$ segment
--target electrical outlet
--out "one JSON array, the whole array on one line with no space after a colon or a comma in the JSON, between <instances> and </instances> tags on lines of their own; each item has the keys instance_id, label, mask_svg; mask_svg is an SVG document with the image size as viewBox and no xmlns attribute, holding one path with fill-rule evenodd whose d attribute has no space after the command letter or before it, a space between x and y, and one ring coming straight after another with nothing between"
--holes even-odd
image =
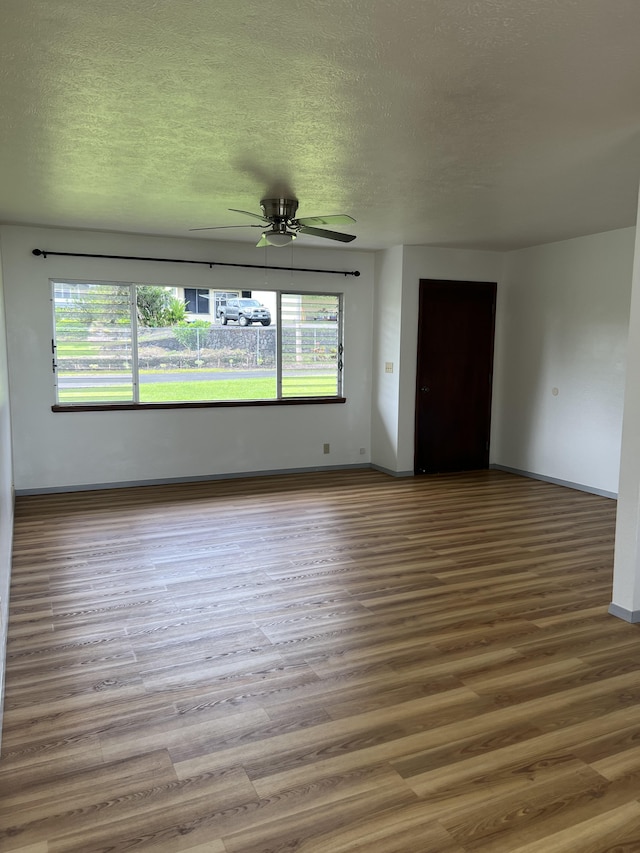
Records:
<instances>
[{"instance_id":1,"label":"electrical outlet","mask_svg":"<svg viewBox=\"0 0 640 853\"><path fill-rule=\"evenodd\" d=\"M328 443L324 443L323 448L323 453L325 454L329 454L330 452L330 444Z\"/></svg>"},{"instance_id":2,"label":"electrical outlet","mask_svg":"<svg viewBox=\"0 0 640 853\"><path fill-rule=\"evenodd\" d=\"M388 373L393 373L394 371L394 367L393 362L385 362L385 372Z\"/></svg>"},{"instance_id":3,"label":"electrical outlet","mask_svg":"<svg viewBox=\"0 0 640 853\"><path fill-rule=\"evenodd\" d=\"M361 447L359 451L360 455L365 455L366 451L367 450L363 447Z\"/></svg>"}]
</instances>

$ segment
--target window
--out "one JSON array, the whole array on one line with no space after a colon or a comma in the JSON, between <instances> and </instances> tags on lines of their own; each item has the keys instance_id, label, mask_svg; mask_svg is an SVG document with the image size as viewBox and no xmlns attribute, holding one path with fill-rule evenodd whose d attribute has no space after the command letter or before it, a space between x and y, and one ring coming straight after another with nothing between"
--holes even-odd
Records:
<instances>
[{"instance_id":1,"label":"window","mask_svg":"<svg viewBox=\"0 0 640 853\"><path fill-rule=\"evenodd\" d=\"M176 296L180 289L133 284L54 281L51 288L54 313L53 359L57 406L101 406L132 404L224 403L342 397L342 298L341 294L253 291L239 299L235 293L215 293L216 321L185 318L185 302ZM206 293L208 299L210 291L185 288L183 292Z\"/></svg>"},{"instance_id":2,"label":"window","mask_svg":"<svg viewBox=\"0 0 640 853\"><path fill-rule=\"evenodd\" d=\"M184 297L186 305L186 309L189 313L198 314L209 314L210 310L210 293L208 289L184 288Z\"/></svg>"}]
</instances>

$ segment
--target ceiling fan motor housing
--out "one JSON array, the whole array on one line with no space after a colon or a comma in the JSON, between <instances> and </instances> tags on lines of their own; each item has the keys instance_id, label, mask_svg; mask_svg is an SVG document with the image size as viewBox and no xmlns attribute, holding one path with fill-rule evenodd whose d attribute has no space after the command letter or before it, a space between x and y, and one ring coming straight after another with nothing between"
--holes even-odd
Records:
<instances>
[{"instance_id":1,"label":"ceiling fan motor housing","mask_svg":"<svg viewBox=\"0 0 640 853\"><path fill-rule=\"evenodd\" d=\"M287 222L294 219L298 206L298 201L294 199L276 198L268 198L260 200L260 206L265 217L275 223L284 221Z\"/></svg>"}]
</instances>

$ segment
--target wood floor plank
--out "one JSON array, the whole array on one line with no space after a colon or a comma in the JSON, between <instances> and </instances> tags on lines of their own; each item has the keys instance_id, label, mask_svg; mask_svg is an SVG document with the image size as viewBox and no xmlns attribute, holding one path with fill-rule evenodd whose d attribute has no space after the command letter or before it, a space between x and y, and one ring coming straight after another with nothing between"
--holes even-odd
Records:
<instances>
[{"instance_id":1,"label":"wood floor plank","mask_svg":"<svg viewBox=\"0 0 640 853\"><path fill-rule=\"evenodd\" d=\"M313 838L304 849L310 853L354 853L354 851L367 851L367 853L406 853L411 850L438 853L464 853L464 849L456 843L442 825L432 819L427 805L423 801L396 808L384 809L379 813L353 822Z\"/></svg>"},{"instance_id":2,"label":"wood floor plank","mask_svg":"<svg viewBox=\"0 0 640 853\"><path fill-rule=\"evenodd\" d=\"M565 825L584 820L601 810L605 812L621 804L615 800L611 804L606 801L608 786L605 780L589 768L572 768L563 774L551 776L551 783L546 778L539 783L534 782L525 789L519 788L512 792L502 791L499 797L472 804L462 812L450 809L448 814L441 816L440 821L450 834L465 850L501 853L510 853L524 837L542 837L553 834Z\"/></svg>"},{"instance_id":3,"label":"wood floor plank","mask_svg":"<svg viewBox=\"0 0 640 853\"><path fill-rule=\"evenodd\" d=\"M49 853L83 853L90 850L94 853L106 853L111 850L178 851L203 841L210 835L216 840L216 815L234 815L245 810L251 812L254 799L251 787L240 767L215 774L204 774L179 782L165 785L150 778L146 787L131 791L129 795L112 802L101 800L88 809L60 815L53 819L47 829L50 834Z\"/></svg>"},{"instance_id":4,"label":"wood floor plank","mask_svg":"<svg viewBox=\"0 0 640 853\"><path fill-rule=\"evenodd\" d=\"M397 479L369 469L24 497L16 500L3 748L0 764L0 849L20 853L116 853L133 850L157 853L333 853L598 853L640 850L640 628L609 617L615 501L497 471Z\"/></svg>"},{"instance_id":5,"label":"wood floor plank","mask_svg":"<svg viewBox=\"0 0 640 853\"><path fill-rule=\"evenodd\" d=\"M612 853L616 851L632 853L640 848L640 805L636 800L599 815L595 816L580 823L572 825L556 833L512 849L512 853L579 853Z\"/></svg>"},{"instance_id":6,"label":"wood floor plank","mask_svg":"<svg viewBox=\"0 0 640 853\"><path fill-rule=\"evenodd\" d=\"M74 769L67 774L59 773L56 790L51 792L50 785L39 776L35 776L28 782L17 774L0 778L0 817L6 819L19 813L22 825L46 819L66 810L66 804L73 801L75 809L84 809L90 806L108 789L112 797L119 798L134 790L144 789L146 781L151 778L158 784L171 784L177 781L171 760L165 750L154 753L149 752L126 760L80 770Z\"/></svg>"},{"instance_id":7,"label":"wood floor plank","mask_svg":"<svg viewBox=\"0 0 640 853\"><path fill-rule=\"evenodd\" d=\"M316 839L337 826L347 827L356 822L369 821L383 808L401 807L414 802L414 796L401 787L378 783L373 787L366 783L362 791L350 793L354 786L347 785L347 791L343 792L335 779L327 791L326 784L312 788L314 805L310 807L308 797L304 807L298 806L295 810L279 808L272 820L222 837L228 853L263 853L268 850L303 850L308 846L314 845ZM285 803L293 795L299 797L299 792L285 792L267 803Z\"/></svg>"}]
</instances>

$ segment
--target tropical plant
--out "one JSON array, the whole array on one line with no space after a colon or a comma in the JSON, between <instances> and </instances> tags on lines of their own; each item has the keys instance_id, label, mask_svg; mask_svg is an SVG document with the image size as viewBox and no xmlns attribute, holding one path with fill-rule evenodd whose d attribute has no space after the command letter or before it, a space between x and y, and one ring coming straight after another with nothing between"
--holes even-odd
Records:
<instances>
[{"instance_id":1,"label":"tropical plant","mask_svg":"<svg viewBox=\"0 0 640 853\"><path fill-rule=\"evenodd\" d=\"M155 327L173 326L185 320L186 306L184 302L176 297L166 288L159 286L152 286L136 286L136 303L138 323L142 326Z\"/></svg>"}]
</instances>

